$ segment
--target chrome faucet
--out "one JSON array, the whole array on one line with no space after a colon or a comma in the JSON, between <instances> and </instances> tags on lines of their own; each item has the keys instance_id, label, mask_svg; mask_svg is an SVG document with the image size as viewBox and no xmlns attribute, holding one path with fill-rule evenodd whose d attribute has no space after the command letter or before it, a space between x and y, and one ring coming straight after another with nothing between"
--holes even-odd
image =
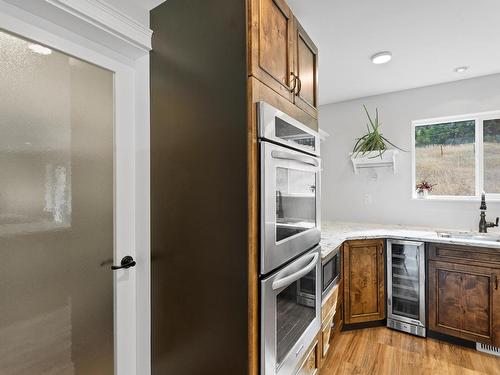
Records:
<instances>
[{"instance_id":1,"label":"chrome faucet","mask_svg":"<svg viewBox=\"0 0 500 375\"><path fill-rule=\"evenodd\" d=\"M482 233L487 233L487 229L489 228L498 227L500 218L498 216L495 223L486 221L486 212L487 208L485 198L485 194L483 191L482 196L480 210L481 210L479 226L479 232Z\"/></svg>"}]
</instances>

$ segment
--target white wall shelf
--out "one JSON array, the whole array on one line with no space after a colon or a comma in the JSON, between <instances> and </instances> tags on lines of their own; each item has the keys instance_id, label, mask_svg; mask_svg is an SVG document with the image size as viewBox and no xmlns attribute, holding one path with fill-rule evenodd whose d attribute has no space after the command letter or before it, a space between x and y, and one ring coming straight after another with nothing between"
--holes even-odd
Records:
<instances>
[{"instance_id":1,"label":"white wall shelf","mask_svg":"<svg viewBox=\"0 0 500 375\"><path fill-rule=\"evenodd\" d=\"M364 154L365 155L360 154L356 157L354 153L350 154L354 172L357 175L360 169L371 168L392 168L393 172L396 173L396 157L399 153L399 151L395 149L391 149L384 152L381 158L378 151L374 151Z\"/></svg>"}]
</instances>

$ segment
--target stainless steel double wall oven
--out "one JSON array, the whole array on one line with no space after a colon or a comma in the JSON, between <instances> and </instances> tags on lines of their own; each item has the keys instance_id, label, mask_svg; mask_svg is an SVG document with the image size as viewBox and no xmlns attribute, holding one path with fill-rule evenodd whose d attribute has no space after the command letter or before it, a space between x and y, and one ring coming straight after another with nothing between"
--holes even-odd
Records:
<instances>
[{"instance_id":1,"label":"stainless steel double wall oven","mask_svg":"<svg viewBox=\"0 0 500 375\"><path fill-rule=\"evenodd\" d=\"M320 183L319 134L265 102L258 103L259 121L261 183L260 268L261 298L261 375L288 375L294 373L299 365L300 360L320 329L321 285L320 224Z\"/></svg>"}]
</instances>

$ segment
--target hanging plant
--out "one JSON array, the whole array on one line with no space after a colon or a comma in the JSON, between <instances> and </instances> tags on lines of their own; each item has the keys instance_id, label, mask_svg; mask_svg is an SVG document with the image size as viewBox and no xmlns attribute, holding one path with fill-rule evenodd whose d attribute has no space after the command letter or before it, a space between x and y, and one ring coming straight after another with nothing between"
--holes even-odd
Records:
<instances>
[{"instance_id":1,"label":"hanging plant","mask_svg":"<svg viewBox=\"0 0 500 375\"><path fill-rule=\"evenodd\" d=\"M365 105L363 105L366 114L370 124L367 124L367 133L363 136L356 139L356 143L353 149L353 153L357 158L360 154L363 156L374 151L378 151L377 155L369 156L369 158L381 157L387 149L386 143L406 153L406 151L397 146L384 137L380 130L380 126L378 110L377 108L376 111L375 119L372 119Z\"/></svg>"}]
</instances>

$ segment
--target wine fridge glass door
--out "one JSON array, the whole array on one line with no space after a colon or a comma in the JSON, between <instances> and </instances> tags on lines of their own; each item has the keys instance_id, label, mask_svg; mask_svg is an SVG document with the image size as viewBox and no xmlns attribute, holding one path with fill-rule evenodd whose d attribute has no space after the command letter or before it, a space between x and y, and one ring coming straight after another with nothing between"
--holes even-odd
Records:
<instances>
[{"instance_id":1,"label":"wine fridge glass door","mask_svg":"<svg viewBox=\"0 0 500 375\"><path fill-rule=\"evenodd\" d=\"M415 324L425 326L425 295L424 291L425 287L424 250L424 245L420 243L414 243L402 241L389 241L388 266L390 275L389 282L389 317Z\"/></svg>"}]
</instances>

